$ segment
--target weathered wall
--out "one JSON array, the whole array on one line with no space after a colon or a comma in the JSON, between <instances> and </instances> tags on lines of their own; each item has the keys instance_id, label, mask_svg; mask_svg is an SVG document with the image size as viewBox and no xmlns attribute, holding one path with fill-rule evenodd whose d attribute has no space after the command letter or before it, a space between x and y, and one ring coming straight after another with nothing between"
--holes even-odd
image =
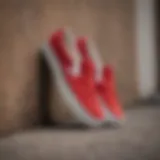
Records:
<instances>
[{"instance_id":1,"label":"weathered wall","mask_svg":"<svg viewBox=\"0 0 160 160\"><path fill-rule=\"evenodd\" d=\"M118 89L122 102L129 102L134 99L136 94L135 69L134 40L134 5L133 0L86 0L81 1L49 0L29 0L25 1L17 0L9 0L7 1L1 0L0 5L0 55L1 53L0 63L0 131L6 131L24 126L29 125L37 121L38 117L37 106L38 108L37 95L38 90L37 83L37 73L38 67L37 54L37 50L42 43L54 29L64 26L71 26L78 35L84 34L93 37L98 45L101 54L105 63L111 63L115 68L117 79Z\"/></svg>"}]
</instances>

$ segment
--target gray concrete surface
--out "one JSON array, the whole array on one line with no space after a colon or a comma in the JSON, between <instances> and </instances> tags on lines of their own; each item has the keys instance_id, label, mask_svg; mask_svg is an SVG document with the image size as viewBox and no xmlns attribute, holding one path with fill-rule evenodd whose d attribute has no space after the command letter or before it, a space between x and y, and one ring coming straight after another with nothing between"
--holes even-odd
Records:
<instances>
[{"instance_id":1,"label":"gray concrete surface","mask_svg":"<svg viewBox=\"0 0 160 160\"><path fill-rule=\"evenodd\" d=\"M93 130L61 130L55 129L41 130L37 130L23 133L15 134L10 137L0 140L0 160L159 160L160 158L160 107L153 107L137 109L127 111L127 119L126 123L122 128L116 129L109 129L109 128Z\"/></svg>"}]
</instances>

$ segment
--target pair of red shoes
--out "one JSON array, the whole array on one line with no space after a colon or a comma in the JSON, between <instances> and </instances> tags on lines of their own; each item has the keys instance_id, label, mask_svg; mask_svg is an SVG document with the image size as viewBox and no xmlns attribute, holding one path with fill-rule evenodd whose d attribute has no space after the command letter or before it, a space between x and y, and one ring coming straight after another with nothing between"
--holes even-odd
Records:
<instances>
[{"instance_id":1,"label":"pair of red shoes","mask_svg":"<svg viewBox=\"0 0 160 160\"><path fill-rule=\"evenodd\" d=\"M118 123L122 121L124 116L122 109L117 99L113 71L110 66L102 66L101 62L98 57L98 55L92 45L84 38L78 38L77 40L72 32L61 29L52 35L48 42L43 48L44 54L55 76L55 82L60 94L61 94L70 111L77 119L80 123L85 124L92 127L97 126L103 124L107 122Z\"/></svg>"}]
</instances>

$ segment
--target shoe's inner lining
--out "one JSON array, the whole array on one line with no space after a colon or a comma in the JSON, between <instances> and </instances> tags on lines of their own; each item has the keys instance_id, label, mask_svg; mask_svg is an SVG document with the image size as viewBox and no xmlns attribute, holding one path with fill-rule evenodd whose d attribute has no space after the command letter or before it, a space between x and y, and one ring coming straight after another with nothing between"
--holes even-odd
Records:
<instances>
[{"instance_id":1,"label":"shoe's inner lining","mask_svg":"<svg viewBox=\"0 0 160 160\"><path fill-rule=\"evenodd\" d=\"M68 29L66 30L65 31L64 35L64 39L66 50L69 52L67 52L72 59L73 61L73 67L71 68L71 72L74 76L78 76L80 74L81 68L80 70L81 64L81 60L82 60L78 50L76 46L76 39L74 34Z\"/></svg>"},{"instance_id":2,"label":"shoe's inner lining","mask_svg":"<svg viewBox=\"0 0 160 160\"><path fill-rule=\"evenodd\" d=\"M97 50L95 45L93 41L89 40L88 45L88 52L94 63L96 68L96 74L95 78L97 82L98 80L98 82L102 80L103 74L103 63L100 57L100 54Z\"/></svg>"}]
</instances>

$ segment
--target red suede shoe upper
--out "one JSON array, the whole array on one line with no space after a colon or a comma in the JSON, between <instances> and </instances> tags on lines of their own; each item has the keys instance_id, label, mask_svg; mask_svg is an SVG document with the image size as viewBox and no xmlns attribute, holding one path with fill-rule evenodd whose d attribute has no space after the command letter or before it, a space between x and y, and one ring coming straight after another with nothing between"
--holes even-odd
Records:
<instances>
[{"instance_id":1,"label":"red suede shoe upper","mask_svg":"<svg viewBox=\"0 0 160 160\"><path fill-rule=\"evenodd\" d=\"M113 71L111 68L112 67L105 67L103 72L105 73L102 76L102 80L99 82L96 82L94 79L95 83L94 81L97 91L97 92L105 103L107 108L117 117L120 118L123 116L123 112L119 103L116 92L114 76ZM92 60L91 54L89 52L87 45L87 40L84 38L79 38L77 42L77 45L79 48L83 57L88 60ZM93 75L93 77L95 73L96 75L96 70ZM92 61L92 65L94 65L93 63ZM95 84L97 83L97 85Z\"/></svg>"},{"instance_id":2,"label":"red suede shoe upper","mask_svg":"<svg viewBox=\"0 0 160 160\"><path fill-rule=\"evenodd\" d=\"M91 61L91 57L89 56L89 52L87 46L87 39L83 37L84 38L79 38L77 41L77 47L79 48L80 52L84 59L90 59ZM93 63L93 62L92 61L92 63Z\"/></svg>"},{"instance_id":3,"label":"red suede shoe upper","mask_svg":"<svg viewBox=\"0 0 160 160\"><path fill-rule=\"evenodd\" d=\"M81 67L80 70L80 75L73 75L70 71L71 68L74 67L72 61L73 63L73 60L68 53L67 48L65 48L66 45L64 41L64 34L65 34L63 30L60 30L54 34L51 38L50 43L51 48L53 49L53 53L57 58L58 59L64 73L65 79L67 83L72 90L74 94L77 98L88 114L94 118L100 119L104 119L104 115L100 106L100 103L97 97L96 88L95 90L93 78L94 69L90 61L86 60L82 61Z\"/></svg>"},{"instance_id":4,"label":"red suede shoe upper","mask_svg":"<svg viewBox=\"0 0 160 160\"><path fill-rule=\"evenodd\" d=\"M104 75L102 82L97 85L97 89L99 93L103 99L106 103L107 104L107 108L118 118L122 118L123 116L123 112L117 96L115 85L115 80L113 71L111 67L108 66L104 68L104 73L103 77Z\"/></svg>"}]
</instances>

